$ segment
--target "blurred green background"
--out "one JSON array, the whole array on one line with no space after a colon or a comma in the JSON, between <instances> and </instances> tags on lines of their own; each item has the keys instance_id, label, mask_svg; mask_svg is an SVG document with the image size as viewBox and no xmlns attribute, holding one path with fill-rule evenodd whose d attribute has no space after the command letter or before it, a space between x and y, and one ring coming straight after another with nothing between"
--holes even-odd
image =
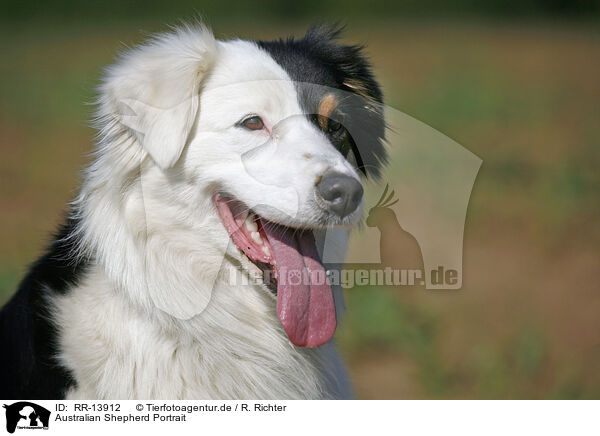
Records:
<instances>
[{"instance_id":1,"label":"blurred green background","mask_svg":"<svg viewBox=\"0 0 600 436\"><path fill-rule=\"evenodd\" d=\"M341 21L346 24L345 41L366 44L389 105L419 119L448 135L484 160L470 200L465 232L463 290L438 292L415 289L354 288L346 291L348 313L337 336L360 398L600 398L600 223L600 49L599 2L587 0L462 1L416 1L322 2L314 0L292 3L272 1L238 3L131 1L71 2L3 2L0 28L0 198L0 304L13 293L20 277L42 248L78 187L78 174L92 148L94 132L89 126L95 89L102 69L120 50L179 20L203 16L220 37L272 38L292 34L299 35L314 21Z\"/></svg>"}]
</instances>

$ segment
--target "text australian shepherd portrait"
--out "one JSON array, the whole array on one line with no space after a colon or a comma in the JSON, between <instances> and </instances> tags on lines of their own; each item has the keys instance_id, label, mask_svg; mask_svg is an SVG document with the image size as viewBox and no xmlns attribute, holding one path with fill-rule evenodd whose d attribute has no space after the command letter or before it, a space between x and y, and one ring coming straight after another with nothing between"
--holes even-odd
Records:
<instances>
[{"instance_id":1,"label":"text australian shepherd portrait","mask_svg":"<svg viewBox=\"0 0 600 436\"><path fill-rule=\"evenodd\" d=\"M1 346L0 396L4 398L99 399L307 399L352 398L352 389L333 340L343 310L342 291L327 280L328 265L342 264L350 231L363 219L363 183L366 177L377 177L386 161L381 92L361 47L341 44L337 28L316 25L302 37L271 41L217 40L205 25L183 25L123 53L105 72L98 90L96 126L98 133L95 149L69 213L43 256L33 263L17 292L0 312ZM333 249L325 263L322 250L326 241ZM259 277L259 281L238 278Z\"/></svg>"}]
</instances>

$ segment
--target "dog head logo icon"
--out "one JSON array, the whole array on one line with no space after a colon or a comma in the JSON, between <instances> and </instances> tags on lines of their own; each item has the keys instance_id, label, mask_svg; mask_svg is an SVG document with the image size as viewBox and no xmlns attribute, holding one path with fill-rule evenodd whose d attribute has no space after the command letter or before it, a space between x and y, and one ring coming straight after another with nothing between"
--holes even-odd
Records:
<instances>
[{"instance_id":1,"label":"dog head logo icon","mask_svg":"<svg viewBox=\"0 0 600 436\"><path fill-rule=\"evenodd\" d=\"M43 407L31 402L22 401L8 405L4 405L6 418L6 430L10 433L14 433L17 428L22 429L47 429L49 425L49 420L51 412Z\"/></svg>"}]
</instances>

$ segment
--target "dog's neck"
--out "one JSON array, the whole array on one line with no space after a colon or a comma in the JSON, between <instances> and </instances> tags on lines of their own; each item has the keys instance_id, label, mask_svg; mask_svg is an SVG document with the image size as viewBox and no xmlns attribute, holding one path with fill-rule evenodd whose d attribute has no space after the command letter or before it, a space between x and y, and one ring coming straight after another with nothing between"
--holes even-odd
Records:
<instances>
[{"instance_id":1,"label":"dog's neck","mask_svg":"<svg viewBox=\"0 0 600 436\"><path fill-rule=\"evenodd\" d=\"M228 237L224 229L220 232L220 224L208 196L196 191L193 209L183 204L184 200L175 196L176 189L168 189L173 181L152 163L132 139L126 139L117 144L102 145L96 161L88 168L86 181L74 206L79 225L78 231L79 247L102 269L113 286L129 298L132 304L149 313L160 310L179 319L189 319L202 312L208 303L227 249Z\"/></svg>"}]
</instances>

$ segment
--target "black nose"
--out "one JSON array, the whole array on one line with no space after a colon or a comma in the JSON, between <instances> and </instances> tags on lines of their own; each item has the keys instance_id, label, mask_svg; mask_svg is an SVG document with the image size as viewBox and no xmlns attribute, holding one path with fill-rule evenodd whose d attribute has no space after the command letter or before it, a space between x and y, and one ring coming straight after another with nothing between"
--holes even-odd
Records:
<instances>
[{"instance_id":1,"label":"black nose","mask_svg":"<svg viewBox=\"0 0 600 436\"><path fill-rule=\"evenodd\" d=\"M324 175L317 185L317 193L326 204L329 211L330 211L341 217L345 217L355 211L360 204L363 194L363 188L360 182L354 178L340 173L329 173Z\"/></svg>"}]
</instances>

